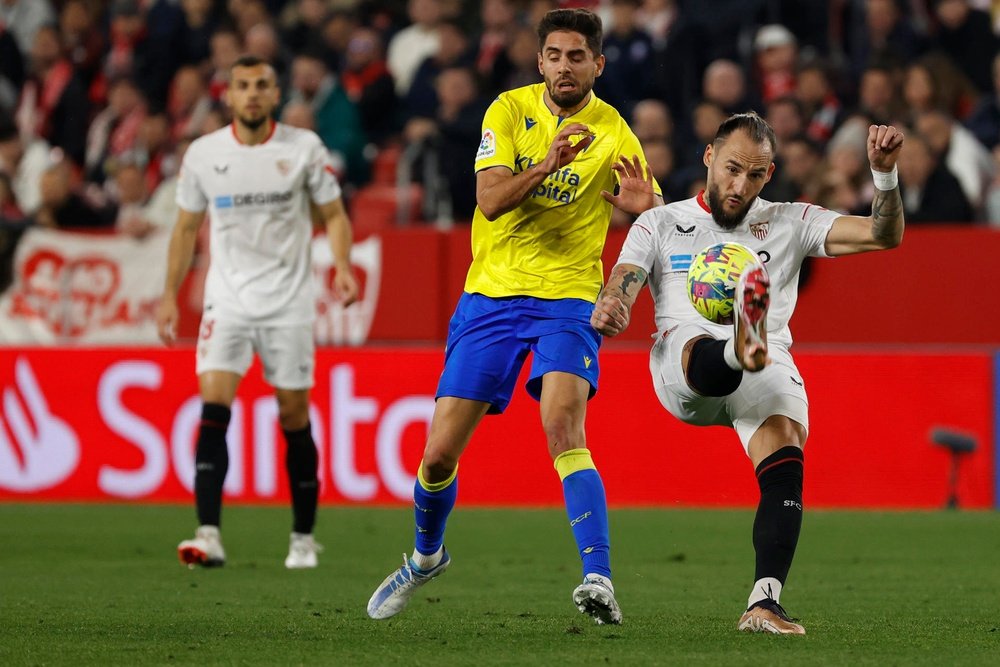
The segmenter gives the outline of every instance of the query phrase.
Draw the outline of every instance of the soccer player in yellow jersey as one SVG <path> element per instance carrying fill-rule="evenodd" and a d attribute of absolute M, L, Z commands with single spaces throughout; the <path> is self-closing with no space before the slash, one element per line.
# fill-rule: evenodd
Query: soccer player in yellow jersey
<path fill-rule="evenodd" d="M 472 231 L 473 259 L 463 293 L 449 327 L 445 366 L 436 394 L 437 402 L 414 492 L 416 536 L 414 553 L 376 589 L 366 609 L 372 618 L 385 619 L 401 612 L 418 587 L 444 571 L 451 562 L 443 543 L 445 524 L 456 498 L 458 460 L 484 415 L 500 413 L 507 407 L 522 365 L 530 352 L 533 357 L 527 392 L 540 402 L 542 424 L 556 469 L 562 481 L 569 522 L 583 562 L 583 583 L 572 592 L 575 605 L 598 623 L 621 623 L 621 614 L 611 581 L 607 512 L 603 486 L 586 445 L 584 426 L 587 400 L 597 391 L 599 336 L 588 322 L 603 278 L 601 255 L 613 206 L 635 215 L 663 202 L 636 138 L 616 110 L 595 97 L 591 88 L 604 67 L 601 21 L 588 10 L 549 11 L 540 23 L 538 66 L 545 82 L 502 93 L 486 112 L 476 160 L 477 202 Z"/>

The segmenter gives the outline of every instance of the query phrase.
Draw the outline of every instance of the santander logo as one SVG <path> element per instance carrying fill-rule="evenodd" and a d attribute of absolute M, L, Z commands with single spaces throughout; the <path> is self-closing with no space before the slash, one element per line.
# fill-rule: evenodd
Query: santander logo
<path fill-rule="evenodd" d="M 79 438 L 66 421 L 52 412 L 30 364 L 24 357 L 15 361 L 14 386 L 2 387 L 2 406 L 0 410 L 0 486 L 15 491 L 37 491 L 56 486 L 70 476 L 76 468 L 80 457 Z"/>

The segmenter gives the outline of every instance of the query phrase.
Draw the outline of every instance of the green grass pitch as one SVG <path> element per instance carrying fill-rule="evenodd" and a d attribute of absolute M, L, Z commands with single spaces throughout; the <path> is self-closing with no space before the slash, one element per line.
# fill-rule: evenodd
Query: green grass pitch
<path fill-rule="evenodd" d="M 316 537 L 327 546 L 318 570 L 289 572 L 283 569 L 290 515 L 284 508 L 230 507 L 224 512 L 224 534 L 229 563 L 219 570 L 187 570 L 176 561 L 175 544 L 193 532 L 193 509 L 181 506 L 0 504 L 0 665 L 828 665 L 1000 665 L 1000 514 L 983 512 L 877 513 L 807 512 L 796 562 L 782 598 L 786 608 L 806 625 L 806 637 L 747 635 L 734 631 L 752 579 L 751 511 L 612 510 L 613 577 L 626 621 L 620 626 L 597 626 L 575 611 L 569 596 L 579 579 L 578 562 L 565 516 L 559 510 L 487 510 L 458 507 L 449 525 L 448 544 L 454 560 L 449 572 L 420 591 L 404 614 L 389 621 L 373 622 L 364 615 L 368 596 L 412 544 L 410 512 L 405 508 L 322 508 Z"/>

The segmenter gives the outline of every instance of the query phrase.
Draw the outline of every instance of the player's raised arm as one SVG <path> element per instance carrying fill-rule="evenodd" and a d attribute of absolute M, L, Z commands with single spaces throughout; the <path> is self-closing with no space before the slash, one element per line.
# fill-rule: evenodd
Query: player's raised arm
<path fill-rule="evenodd" d="M 663 205 L 664 201 L 661 195 L 655 192 L 651 168 L 647 164 L 644 172 L 639 155 L 632 155 L 631 160 L 625 156 L 620 156 L 618 161 L 611 167 L 619 176 L 619 185 L 617 194 L 613 194 L 607 191 L 602 191 L 601 196 L 607 201 L 624 212 L 637 216 L 655 206 Z"/>
<path fill-rule="evenodd" d="M 591 316 L 591 325 L 604 336 L 612 337 L 624 331 L 629 324 L 631 309 L 640 291 L 647 279 L 647 271 L 638 266 L 630 264 L 617 264 L 613 269 L 606 285 L 599 296 Z"/>
<path fill-rule="evenodd" d="M 316 205 L 325 225 L 328 240 L 331 246 L 335 273 L 334 280 L 334 286 L 345 307 L 357 301 L 359 288 L 350 263 L 350 250 L 352 242 L 352 235 L 350 222 L 340 197 L 324 204 Z"/>
<path fill-rule="evenodd" d="M 477 205 L 487 220 L 492 221 L 517 207 L 551 174 L 567 165 L 592 142 L 593 136 L 585 124 L 573 123 L 562 129 L 555 137 L 544 159 L 537 164 L 515 175 L 508 167 L 496 167 L 484 169 L 477 173 L 476 195 Z M 580 135 L 583 137 L 574 143 L 573 137 Z"/>
<path fill-rule="evenodd" d="M 867 143 L 867 149 L 875 183 L 875 194 L 873 199 L 871 216 L 841 216 L 835 220 L 826 238 L 825 249 L 828 255 L 837 256 L 897 247 L 901 243 L 904 229 L 903 205 L 898 184 L 896 164 L 904 138 L 903 134 L 892 126 L 870 125 Z"/>
<path fill-rule="evenodd" d="M 181 284 L 189 269 L 193 259 L 198 230 L 205 216 L 204 211 L 190 211 L 179 209 L 177 220 L 174 226 L 168 250 L 167 268 L 164 291 L 157 308 L 156 320 L 159 337 L 167 346 L 176 340 L 176 329 L 178 317 L 177 294 Z"/>

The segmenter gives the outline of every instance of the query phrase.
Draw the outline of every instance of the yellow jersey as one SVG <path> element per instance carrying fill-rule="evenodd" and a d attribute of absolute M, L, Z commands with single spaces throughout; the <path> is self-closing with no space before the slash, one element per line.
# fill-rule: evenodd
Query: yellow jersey
<path fill-rule="evenodd" d="M 539 83 L 502 93 L 489 107 L 483 119 L 482 137 L 475 163 L 476 172 L 493 167 L 507 167 L 516 175 L 544 159 L 562 123 L 584 123 L 595 135 L 593 142 L 568 165 L 547 177 L 530 195 L 513 210 L 490 222 L 477 207 L 472 222 L 472 260 L 464 291 L 493 297 L 526 296 L 549 299 L 578 298 L 595 302 L 604 280 L 601 256 L 613 207 L 600 194 L 603 189 L 613 193 L 618 177 L 611 167 L 622 156 L 639 156 L 644 172 L 647 165 L 639 142 L 618 111 L 592 94 L 587 105 L 566 119 L 553 114 L 543 100 L 545 84 Z M 661 188 L 654 183 L 654 189 L 659 196 Z"/>

